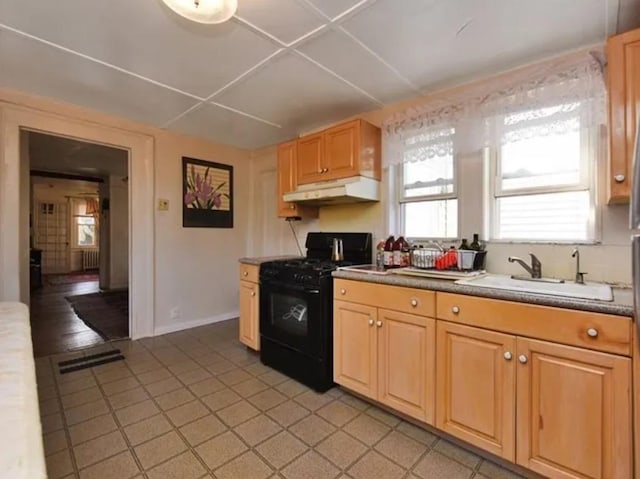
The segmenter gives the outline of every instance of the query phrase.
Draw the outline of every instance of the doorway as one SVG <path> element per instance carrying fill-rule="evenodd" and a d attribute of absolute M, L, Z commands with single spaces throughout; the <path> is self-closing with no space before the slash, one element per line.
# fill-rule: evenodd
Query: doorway
<path fill-rule="evenodd" d="M 128 150 L 121 149 L 39 132 L 21 131 L 21 144 L 27 151 L 21 155 L 23 160 L 29 162 L 30 178 L 29 248 L 30 254 L 31 330 L 35 357 L 67 352 L 129 337 L 129 253 L 128 249 L 129 225 Z"/>

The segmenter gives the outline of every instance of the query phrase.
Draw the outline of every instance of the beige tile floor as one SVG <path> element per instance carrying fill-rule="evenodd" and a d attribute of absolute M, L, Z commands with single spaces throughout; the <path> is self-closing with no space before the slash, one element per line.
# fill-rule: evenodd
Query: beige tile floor
<path fill-rule="evenodd" d="M 235 320 L 140 341 L 125 341 L 73 354 L 37 358 L 36 364 L 48 478 L 113 479 L 141 478 L 156 479 L 243 478 L 330 479 L 338 477 L 355 479 L 438 478 L 514 479 L 519 477 L 428 432 L 358 399 L 337 388 L 321 395 L 261 364 L 258 355 L 245 349 L 237 340 L 238 322 Z M 63 375 L 58 374 L 58 361 L 116 346 L 124 352 L 126 360 Z"/>

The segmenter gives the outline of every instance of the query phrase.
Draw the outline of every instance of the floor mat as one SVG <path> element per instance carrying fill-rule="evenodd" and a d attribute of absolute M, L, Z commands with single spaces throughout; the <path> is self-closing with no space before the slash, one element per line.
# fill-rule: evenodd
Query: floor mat
<path fill-rule="evenodd" d="M 62 274 L 58 274 L 46 275 L 46 280 L 47 284 L 52 285 L 60 285 L 77 283 L 82 282 L 99 281 L 99 276 L 98 272 L 76 272 L 78 273 Z"/>
<path fill-rule="evenodd" d="M 127 290 L 122 291 L 114 291 L 94 293 L 82 295 L 69 296 L 65 298 L 71 305 L 78 317 L 88 326 L 95 331 L 106 340 L 119 339 L 129 337 L 128 330 L 129 316 L 128 309 L 129 299 Z"/>

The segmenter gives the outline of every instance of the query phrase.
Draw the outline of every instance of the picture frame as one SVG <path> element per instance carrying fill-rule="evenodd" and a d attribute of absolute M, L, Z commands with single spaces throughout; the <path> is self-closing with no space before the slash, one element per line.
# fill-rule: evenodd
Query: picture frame
<path fill-rule="evenodd" d="M 182 169 L 183 191 L 182 201 L 183 211 L 183 227 L 212 228 L 233 228 L 233 166 L 189 157 L 182 157 Z"/>

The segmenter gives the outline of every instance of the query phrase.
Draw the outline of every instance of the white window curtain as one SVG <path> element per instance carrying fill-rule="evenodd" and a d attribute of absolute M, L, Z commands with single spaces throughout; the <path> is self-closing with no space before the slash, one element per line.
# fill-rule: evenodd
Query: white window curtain
<path fill-rule="evenodd" d="M 486 146 L 496 147 L 498 142 L 518 141 L 533 136 L 581 128 L 589 128 L 605 123 L 605 86 L 602 73 L 602 67 L 598 59 L 602 57 L 602 51 L 576 53 L 524 68 L 470 86 L 458 88 L 446 94 L 434 95 L 423 104 L 395 114 L 383 122 L 383 167 L 451 154 L 453 144 L 448 136 L 440 134 L 467 122 L 482 122 L 483 133 L 476 138 L 457 141 L 455 146 L 456 154 L 474 152 Z M 495 132 L 498 117 L 509 119 L 503 123 L 501 132 Z"/>

